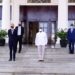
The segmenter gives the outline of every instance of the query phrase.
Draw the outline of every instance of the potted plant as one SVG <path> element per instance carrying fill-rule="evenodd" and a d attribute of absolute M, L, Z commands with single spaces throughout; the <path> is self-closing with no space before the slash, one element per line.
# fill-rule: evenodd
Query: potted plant
<path fill-rule="evenodd" d="M 63 30 L 59 31 L 55 34 L 60 38 L 60 46 L 62 47 L 66 47 L 67 45 L 67 32 L 66 32 Z"/>
<path fill-rule="evenodd" d="M 8 33 L 4 30 L 0 30 L 0 46 L 4 46 L 5 44 L 5 37 L 7 34 Z"/>

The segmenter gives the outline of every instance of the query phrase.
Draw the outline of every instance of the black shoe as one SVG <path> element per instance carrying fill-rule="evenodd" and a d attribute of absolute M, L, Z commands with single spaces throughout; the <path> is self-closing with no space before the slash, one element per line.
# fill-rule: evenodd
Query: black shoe
<path fill-rule="evenodd" d="M 12 59 L 9 59 L 9 61 L 12 61 Z"/>
<path fill-rule="evenodd" d="M 39 60 L 39 62 L 44 62 L 44 60 Z"/>
<path fill-rule="evenodd" d="M 74 54 L 74 52 L 69 52 L 69 54 Z"/>
<path fill-rule="evenodd" d="M 18 53 L 21 53 L 21 51 L 18 51 Z"/>
<path fill-rule="evenodd" d="M 12 60 L 15 61 L 15 59 Z"/>

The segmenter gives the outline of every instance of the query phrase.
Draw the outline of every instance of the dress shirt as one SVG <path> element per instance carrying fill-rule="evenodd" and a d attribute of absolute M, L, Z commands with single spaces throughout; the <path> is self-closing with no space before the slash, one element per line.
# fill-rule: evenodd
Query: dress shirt
<path fill-rule="evenodd" d="M 18 26 L 18 30 L 17 34 L 20 35 L 21 35 L 21 26 Z"/>
<path fill-rule="evenodd" d="M 15 29 L 11 29 L 12 35 L 14 31 L 14 30 Z"/>
<path fill-rule="evenodd" d="M 73 32 L 73 28 L 71 28 L 71 32 Z"/>

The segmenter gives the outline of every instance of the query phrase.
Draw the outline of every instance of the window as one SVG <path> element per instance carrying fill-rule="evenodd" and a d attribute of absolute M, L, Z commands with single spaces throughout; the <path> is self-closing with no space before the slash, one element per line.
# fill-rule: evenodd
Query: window
<path fill-rule="evenodd" d="M 75 3 L 75 0 L 68 0 L 69 3 Z"/>
<path fill-rule="evenodd" d="M 51 0 L 27 0 L 28 3 L 51 3 Z"/>

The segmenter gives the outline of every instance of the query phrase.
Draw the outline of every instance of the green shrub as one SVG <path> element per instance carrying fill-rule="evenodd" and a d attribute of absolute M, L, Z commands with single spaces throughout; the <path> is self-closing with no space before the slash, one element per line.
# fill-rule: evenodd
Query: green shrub
<path fill-rule="evenodd" d="M 4 30 L 0 30 L 0 39 L 6 38 L 5 37 L 7 34 L 8 33 Z"/>
<path fill-rule="evenodd" d="M 59 31 L 55 34 L 62 40 L 67 39 L 67 32 L 66 32 L 63 30 Z"/>

